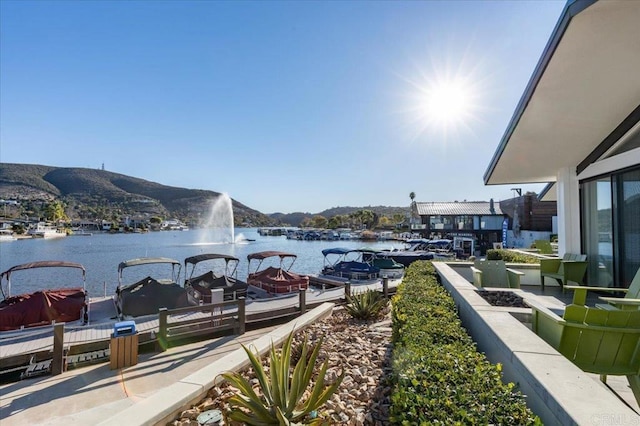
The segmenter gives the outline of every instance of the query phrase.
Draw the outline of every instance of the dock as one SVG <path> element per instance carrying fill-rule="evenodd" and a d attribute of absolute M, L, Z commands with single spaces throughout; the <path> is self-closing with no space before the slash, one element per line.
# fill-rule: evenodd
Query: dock
<path fill-rule="evenodd" d="M 381 281 L 347 284 L 315 276 L 310 279 L 315 284 L 305 291 L 282 296 L 267 298 L 247 299 L 244 321 L 248 324 L 254 324 L 271 322 L 296 316 L 325 302 L 345 303 L 345 292 L 361 292 L 369 290 L 384 291 Z M 62 335 L 65 368 L 76 368 L 109 360 L 109 347 L 115 323 L 119 321 L 112 298 L 106 297 L 91 303 L 90 317 L 110 319 L 105 321 L 83 325 L 65 325 Z M 48 373 L 51 369 L 51 360 L 54 356 L 54 325 L 0 333 L 0 375 L 23 375 L 23 377 Z M 160 320 L 158 314 L 134 318 L 136 330 L 139 337 L 139 345 L 157 346 L 160 329 Z M 214 311 L 222 312 L 219 306 L 209 305 L 208 312 L 197 312 L 203 310 L 201 306 L 195 307 L 191 313 L 179 313 L 177 320 L 193 321 L 199 318 L 210 318 Z M 393 292 L 401 280 L 388 280 L 388 291 Z M 224 307 L 224 314 L 233 313 L 236 307 Z M 212 325 L 212 332 L 216 331 Z"/>

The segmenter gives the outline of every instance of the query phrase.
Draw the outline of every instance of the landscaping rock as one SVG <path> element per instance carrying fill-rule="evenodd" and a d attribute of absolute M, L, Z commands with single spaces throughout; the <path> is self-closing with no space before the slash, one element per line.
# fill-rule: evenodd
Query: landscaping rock
<path fill-rule="evenodd" d="M 318 367 L 325 359 L 329 359 L 330 368 L 325 379 L 328 383 L 335 381 L 343 366 L 346 372 L 344 380 L 328 402 L 319 410 L 318 415 L 334 424 L 355 426 L 389 424 L 388 419 L 391 389 L 387 382 L 390 369 L 391 339 L 390 319 L 377 323 L 372 323 L 356 320 L 342 310 L 336 310 L 331 317 L 312 325 L 294 337 L 294 347 L 303 341 L 305 334 L 312 345 L 322 336 L 323 340 L 321 352 L 317 362 Z M 184 411 L 182 416 L 168 424 L 173 426 L 190 424 L 198 413 L 216 408 L 225 412 L 229 407 L 227 400 L 237 391 L 224 382 L 210 390 L 205 398 L 193 407 Z M 253 371 L 249 369 L 242 374 L 254 383 Z M 266 356 L 262 362 L 269 364 Z"/>

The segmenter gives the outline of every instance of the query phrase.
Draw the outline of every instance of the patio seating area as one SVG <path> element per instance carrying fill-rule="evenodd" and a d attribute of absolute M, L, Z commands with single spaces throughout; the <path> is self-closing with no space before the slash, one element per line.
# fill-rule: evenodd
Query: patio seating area
<path fill-rule="evenodd" d="M 502 363 L 505 380 L 516 383 L 521 391 L 527 395 L 528 405 L 548 424 L 585 424 L 606 413 L 635 421 L 640 420 L 640 408 L 625 376 L 608 376 L 606 384 L 601 382 L 599 374 L 584 372 L 532 331 L 532 309 L 492 306 L 479 295 L 468 272 L 470 268 L 436 261 L 435 265 L 442 282 L 454 299 L 464 326 L 492 363 Z M 542 288 L 535 280 L 536 271 L 528 271 L 529 280 L 523 280 L 520 289 L 499 288 L 495 290 L 514 292 L 524 299 L 545 307 L 561 316 L 565 306 L 573 302 L 573 292 L 555 285 Z M 585 302 L 592 306 L 601 301 L 598 293 L 588 292 Z"/>

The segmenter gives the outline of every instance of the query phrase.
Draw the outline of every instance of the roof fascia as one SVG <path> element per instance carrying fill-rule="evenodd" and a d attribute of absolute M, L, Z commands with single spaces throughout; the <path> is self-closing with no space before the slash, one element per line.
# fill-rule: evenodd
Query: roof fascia
<path fill-rule="evenodd" d="M 551 182 L 547 184 L 538 195 L 537 198 L 540 201 L 544 201 L 543 199 L 547 194 L 553 187 L 555 184 L 555 182 Z"/>
<path fill-rule="evenodd" d="M 540 81 L 564 34 L 572 18 L 596 2 L 598 0 L 569 0 L 565 6 L 537 65 L 516 108 L 507 128 L 491 161 L 483 177 L 486 186 L 517 125 L 533 95 L 537 86 Z"/>
<path fill-rule="evenodd" d="M 584 171 L 589 165 L 597 161 L 615 144 L 640 121 L 640 105 L 639 105 L 606 137 L 577 167 L 577 173 L 578 175 Z"/>

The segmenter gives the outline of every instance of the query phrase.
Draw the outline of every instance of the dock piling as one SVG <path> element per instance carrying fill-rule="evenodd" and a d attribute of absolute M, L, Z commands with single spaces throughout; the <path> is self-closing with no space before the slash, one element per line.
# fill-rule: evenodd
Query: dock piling
<path fill-rule="evenodd" d="M 64 365 L 65 360 L 64 357 L 64 329 L 65 323 L 55 323 L 53 327 L 53 335 L 54 339 L 53 350 L 53 357 L 51 367 L 51 375 L 59 375 L 65 370 Z"/>

